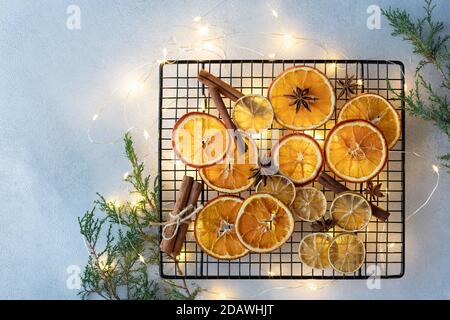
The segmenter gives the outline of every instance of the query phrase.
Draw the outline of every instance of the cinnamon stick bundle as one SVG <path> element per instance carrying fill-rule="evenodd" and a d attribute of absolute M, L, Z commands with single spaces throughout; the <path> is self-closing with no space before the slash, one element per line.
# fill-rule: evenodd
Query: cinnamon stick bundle
<path fill-rule="evenodd" d="M 195 206 L 203 189 L 203 183 L 194 181 L 192 177 L 184 175 L 180 189 L 178 192 L 174 208 L 172 212 L 174 216 L 180 213 L 184 209 L 190 205 Z M 180 224 L 177 231 L 176 228 L 175 220 L 171 220 L 174 224 L 167 227 L 165 236 L 171 236 L 175 231 L 178 232 L 170 239 L 162 239 L 160 246 L 161 251 L 168 254 L 174 258 L 179 255 L 184 242 L 185 241 L 188 228 L 190 221 L 185 221 Z M 184 213 L 181 219 L 192 213 L 194 209 L 190 209 Z"/>
<path fill-rule="evenodd" d="M 179 227 L 178 232 L 175 238 L 174 246 L 171 253 L 172 257 L 177 257 L 180 253 L 183 245 L 185 241 L 190 221 L 184 221 Z M 198 199 L 200 195 L 203 190 L 203 182 L 194 182 L 191 190 L 189 196 L 189 198 L 187 202 L 187 206 L 191 205 L 194 207 L 196 206 Z M 189 215 L 194 209 L 191 209 L 185 213 L 185 216 Z"/>
<path fill-rule="evenodd" d="M 172 214 L 175 215 L 179 214 L 187 205 L 191 188 L 193 184 L 193 178 L 189 176 L 184 176 L 181 185 L 180 189 L 178 192 L 175 204 L 173 209 Z M 176 240 L 176 237 L 173 237 L 171 240 L 162 239 L 160 246 L 161 251 L 165 252 L 169 254 L 173 251 L 174 244 Z M 164 235 L 170 236 L 176 230 L 176 225 L 170 225 L 166 230 L 166 234 Z"/>
<path fill-rule="evenodd" d="M 334 179 L 329 175 L 326 173 L 322 172 L 319 176 L 317 180 L 318 182 L 324 186 L 324 187 L 337 193 L 345 192 L 346 191 L 350 191 L 350 189 L 345 186 Z M 370 203 L 372 210 L 372 214 L 377 218 L 383 221 L 385 221 L 389 218 L 390 214 L 390 213 L 379 207 L 374 204 Z"/>

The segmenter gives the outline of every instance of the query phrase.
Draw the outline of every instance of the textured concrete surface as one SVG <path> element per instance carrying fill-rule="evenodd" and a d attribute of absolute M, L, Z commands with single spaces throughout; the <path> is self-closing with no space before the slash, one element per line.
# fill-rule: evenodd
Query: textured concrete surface
<path fill-rule="evenodd" d="M 191 25 L 193 17 L 208 13 L 204 19 L 235 34 L 225 42 L 228 58 L 261 58 L 257 53 L 238 48 L 243 45 L 265 54 L 273 52 L 273 41 L 260 33 L 287 32 L 324 42 L 334 57 L 400 59 L 406 64 L 408 86 L 412 86 L 414 68 L 417 62 L 408 44 L 390 36 L 390 30 L 384 18 L 378 31 L 366 28 L 367 7 L 372 4 L 384 7 L 389 5 L 406 7 L 415 17 L 421 13 L 422 1 L 234 1 L 224 1 L 225 10 L 214 8 L 218 1 L 101 1 L 73 0 L 48 1 L 0 0 L 0 151 L 0 197 L 2 201 L 0 219 L 0 298 L 75 299 L 77 291 L 67 287 L 67 268 L 72 265 L 83 266 L 88 256 L 78 231 L 77 217 L 91 206 L 96 190 L 117 198 L 126 193 L 126 187 L 120 183 L 122 174 L 129 169 L 123 157 L 122 144 L 91 144 L 86 134 L 99 107 L 105 106 L 106 110 L 99 118 L 93 134 L 96 139 L 115 140 L 132 124 L 140 153 L 146 156 L 147 164 L 153 173 L 156 167 L 156 121 L 157 73 L 153 75 L 140 100 L 126 102 L 128 120 L 124 122 L 123 97 L 120 91 L 112 93 L 130 73 L 135 77 L 143 70 L 143 65 L 161 58 L 161 51 L 172 34 L 177 34 L 179 39 L 187 32 L 176 26 Z M 400 280 L 382 281 L 380 290 L 368 290 L 365 281 L 345 281 L 330 283 L 320 291 L 304 288 L 268 291 L 259 298 L 315 299 L 322 298 L 450 298 L 450 258 L 448 206 L 449 178 L 443 173 L 441 185 L 429 205 L 407 223 L 406 275 Z M 425 199 L 435 181 L 430 167 L 435 156 L 449 150 L 447 139 L 428 123 L 407 117 L 407 151 L 416 151 L 429 158 L 428 162 L 407 154 L 407 211 L 411 212 Z M 299 285 L 294 281 L 203 281 L 200 285 L 234 296 L 247 297 L 272 287 Z M 277 54 L 278 58 L 323 58 L 328 55 L 309 42 Z M 71 30 L 66 27 L 67 7 L 73 3 L 81 9 L 81 30 Z M 437 16 L 449 26 L 450 1 L 437 1 Z M 197 58 L 199 52 L 169 52 L 169 58 Z M 148 131 L 151 139 L 146 143 L 142 136 L 143 129 Z M 278 10 L 278 20 L 272 16 L 271 9 Z M 436 75 L 430 72 L 429 76 L 436 82 Z"/>

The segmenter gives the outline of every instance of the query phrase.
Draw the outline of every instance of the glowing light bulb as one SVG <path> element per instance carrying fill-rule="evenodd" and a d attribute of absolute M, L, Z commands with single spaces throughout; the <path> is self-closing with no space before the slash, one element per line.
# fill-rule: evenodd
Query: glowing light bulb
<path fill-rule="evenodd" d="M 337 64 L 335 63 L 331 63 L 330 66 L 332 68 L 336 68 Z"/>
<path fill-rule="evenodd" d="M 278 16 L 279 16 L 277 11 L 275 10 L 271 10 L 271 12 L 273 16 L 273 17 L 278 18 Z"/>
<path fill-rule="evenodd" d="M 168 50 L 167 48 L 163 48 L 162 51 L 163 59 L 161 59 L 157 60 L 157 63 L 162 64 L 166 63 L 167 61 Z"/>
<path fill-rule="evenodd" d="M 129 172 L 128 171 L 123 174 L 123 179 L 126 180 L 129 176 Z"/>
<path fill-rule="evenodd" d="M 197 22 L 201 21 L 202 17 L 201 16 L 197 16 L 192 19 L 194 20 L 192 21 Z"/>
<path fill-rule="evenodd" d="M 275 58 L 275 53 L 270 53 L 269 55 L 268 53 L 268 58 L 272 59 Z"/>
<path fill-rule="evenodd" d="M 98 119 L 99 115 L 97 114 L 95 114 L 94 116 L 93 114 L 92 121 L 96 121 Z"/>
<path fill-rule="evenodd" d="M 146 262 L 143 256 L 139 254 L 139 260 L 144 264 L 146 264 Z"/>
<path fill-rule="evenodd" d="M 221 293 L 219 293 L 219 295 L 222 299 L 226 299 L 227 297 L 225 294 Z"/>
<path fill-rule="evenodd" d="M 389 246 L 389 248 L 393 248 L 395 245 L 395 243 L 390 243 Z"/>
<path fill-rule="evenodd" d="M 436 165 L 434 164 L 433 163 L 432 168 L 435 173 L 439 173 L 439 167 Z"/>
<path fill-rule="evenodd" d="M 363 80 L 359 79 L 357 81 L 357 85 L 360 86 L 364 85 L 363 84 Z"/>
<path fill-rule="evenodd" d="M 144 129 L 143 136 L 144 134 L 144 139 L 147 140 L 148 140 L 150 136 L 147 130 Z"/>
<path fill-rule="evenodd" d="M 135 94 L 141 91 L 144 87 L 144 83 L 142 82 L 134 82 L 129 84 L 128 91 L 131 94 Z"/>
<path fill-rule="evenodd" d="M 215 49 L 215 46 L 210 42 L 206 42 L 202 47 L 206 49 L 211 51 Z"/>
<path fill-rule="evenodd" d="M 318 288 L 314 283 L 310 282 L 308 282 L 307 285 L 309 289 L 314 291 L 318 289 Z"/>
<path fill-rule="evenodd" d="M 181 252 L 176 258 L 177 261 L 182 261 L 180 262 L 186 261 L 186 254 L 183 252 Z"/>
<path fill-rule="evenodd" d="M 209 31 L 209 28 L 207 24 L 205 24 L 197 28 L 198 33 L 205 36 L 208 35 Z"/>
<path fill-rule="evenodd" d="M 275 272 L 271 271 L 269 271 L 268 274 L 270 276 L 275 276 L 276 275 Z"/>

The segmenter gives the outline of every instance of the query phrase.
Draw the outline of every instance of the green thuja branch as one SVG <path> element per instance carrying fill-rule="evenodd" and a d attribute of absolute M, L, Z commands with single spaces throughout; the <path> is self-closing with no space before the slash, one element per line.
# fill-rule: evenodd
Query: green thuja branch
<path fill-rule="evenodd" d="M 156 178 L 152 183 L 149 175 L 144 174 L 144 165 L 139 161 L 134 149 L 131 137 L 127 132 L 124 138 L 126 155 L 130 163 L 132 171 L 125 179 L 132 187 L 130 193 L 138 199 L 134 202 L 128 202 L 121 204 L 106 200 L 100 193 L 95 203 L 95 207 L 78 219 L 81 234 L 89 253 L 87 264 L 81 276 L 82 287 L 79 294 L 84 300 L 95 294 L 105 299 L 134 299 L 138 300 L 157 299 L 195 299 L 201 289 L 196 286 L 192 291 L 185 281 L 178 283 L 161 279 L 156 272 L 159 261 L 159 239 L 156 232 L 152 227 L 152 223 L 158 222 L 158 200 L 159 192 Z M 100 211 L 100 217 L 96 217 L 96 211 Z"/>
<path fill-rule="evenodd" d="M 450 35 L 443 35 L 444 27 L 444 23 L 440 21 L 435 21 L 433 17 L 433 11 L 435 7 L 431 0 L 425 0 L 424 16 L 415 20 L 414 21 L 406 10 L 388 8 L 387 10 L 382 9 L 382 13 L 388 20 L 390 25 L 393 29 L 392 35 L 402 37 L 402 39 L 409 42 L 413 47 L 413 52 L 421 57 L 416 69 L 416 79 L 414 88 L 409 91 L 405 96 L 397 95 L 405 104 L 406 111 L 411 115 L 431 122 L 450 138 L 450 107 L 446 97 L 450 88 L 450 51 L 447 46 Z M 442 94 L 438 93 L 431 83 L 425 79 L 421 72 L 426 65 L 432 65 L 440 76 L 440 84 L 444 91 Z M 439 157 L 442 162 L 442 165 L 450 169 L 450 153 Z"/>

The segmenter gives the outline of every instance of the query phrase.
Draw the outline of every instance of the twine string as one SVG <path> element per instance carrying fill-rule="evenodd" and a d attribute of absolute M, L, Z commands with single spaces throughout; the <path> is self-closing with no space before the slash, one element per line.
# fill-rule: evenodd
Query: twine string
<path fill-rule="evenodd" d="M 155 226 L 163 226 L 162 233 L 162 238 L 167 241 L 174 238 L 178 232 L 179 228 L 181 224 L 190 224 L 191 220 L 199 211 L 203 209 L 203 205 L 198 206 L 197 208 L 187 215 L 183 216 L 190 210 L 194 209 L 194 206 L 191 204 L 176 214 L 171 213 L 169 214 L 170 218 L 168 221 L 157 223 L 150 223 L 150 225 Z M 175 226 L 171 234 L 167 235 L 167 229 L 173 226 Z"/>

